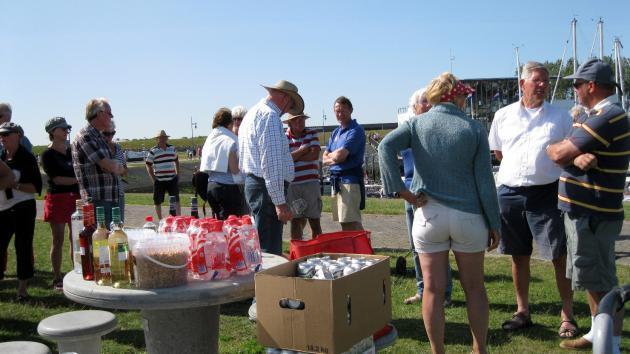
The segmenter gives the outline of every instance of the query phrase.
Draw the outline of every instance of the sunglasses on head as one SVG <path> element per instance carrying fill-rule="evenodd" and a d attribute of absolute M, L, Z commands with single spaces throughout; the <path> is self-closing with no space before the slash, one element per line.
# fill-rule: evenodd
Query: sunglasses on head
<path fill-rule="evenodd" d="M 110 137 L 115 135 L 116 133 L 116 131 L 112 131 L 114 132 L 103 132 L 103 135 L 106 136 Z"/>
<path fill-rule="evenodd" d="M 2 132 L 4 133 L 0 133 L 1 138 L 2 137 L 6 137 L 13 133 L 14 132 Z"/>

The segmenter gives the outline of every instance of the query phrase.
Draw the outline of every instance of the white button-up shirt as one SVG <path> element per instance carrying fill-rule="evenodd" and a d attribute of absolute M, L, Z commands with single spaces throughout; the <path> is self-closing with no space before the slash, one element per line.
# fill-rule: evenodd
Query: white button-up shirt
<path fill-rule="evenodd" d="M 239 143 L 239 168 L 245 174 L 252 174 L 265 180 L 265 185 L 274 205 L 285 204 L 284 182 L 291 182 L 294 178 L 294 163 L 289 150 L 289 145 L 280 118 L 282 112 L 271 100 L 263 99 L 249 110 L 243 119 L 239 131 L 238 139 Z"/>
<path fill-rule="evenodd" d="M 501 184 L 512 187 L 539 185 L 549 184 L 557 180 L 561 172 L 561 168 L 550 160 L 546 153 L 547 145 L 563 140 L 568 134 L 571 128 L 572 120 L 568 112 L 545 102 L 537 109 L 525 109 L 520 100 L 496 111 L 489 135 L 489 146 L 491 150 L 501 151 L 503 156 L 497 178 L 497 185 Z"/>

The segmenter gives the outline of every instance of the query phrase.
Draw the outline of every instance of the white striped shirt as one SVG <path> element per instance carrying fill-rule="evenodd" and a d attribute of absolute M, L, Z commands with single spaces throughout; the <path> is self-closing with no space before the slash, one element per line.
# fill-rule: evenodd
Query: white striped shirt
<path fill-rule="evenodd" d="M 295 177 L 291 184 L 298 184 L 313 181 L 319 181 L 319 159 L 315 158 L 314 160 L 306 161 L 294 161 L 295 171 Z M 290 128 L 285 132 L 289 143 L 289 147 L 291 152 L 295 151 L 303 145 L 306 145 L 310 147 L 320 147 L 317 131 L 305 129 L 301 137 L 296 137 L 292 135 Z"/>
<path fill-rule="evenodd" d="M 177 176 L 176 162 L 178 159 L 177 153 L 173 145 L 166 144 L 166 148 L 162 150 L 159 146 L 155 146 L 149 150 L 149 153 L 145 160 L 147 165 L 152 166 L 155 176 L 158 181 L 169 181 Z"/>
<path fill-rule="evenodd" d="M 239 131 L 239 168 L 245 174 L 252 174 L 265 180 L 265 185 L 274 205 L 285 204 L 284 183 L 294 180 L 294 165 L 289 150 L 289 145 L 280 118 L 282 112 L 272 101 L 265 98 L 250 109 L 243 119 Z"/>

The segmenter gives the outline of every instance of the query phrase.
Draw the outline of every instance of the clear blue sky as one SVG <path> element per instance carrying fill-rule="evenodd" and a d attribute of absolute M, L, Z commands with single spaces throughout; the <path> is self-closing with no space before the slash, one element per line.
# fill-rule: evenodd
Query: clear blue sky
<path fill-rule="evenodd" d="M 397 108 L 405 105 L 411 93 L 451 66 L 449 50 L 454 57 L 453 73 L 461 78 L 512 76 L 515 71 L 514 45 L 520 46 L 521 61 L 559 59 L 570 33 L 570 21 L 575 16 L 578 20 L 578 45 L 579 61 L 588 56 L 594 37 L 597 18 L 603 17 L 605 24 L 605 54 L 611 54 L 613 36 L 619 36 L 626 47 L 630 49 L 630 1 L 557 0 L 514 2 L 502 0 L 480 1 L 285 1 L 32 1 L 0 0 L 0 100 L 13 104 L 13 121 L 21 124 L 34 145 L 48 143 L 43 123 L 52 116 L 65 116 L 74 127 L 73 136 L 84 123 L 84 106 L 91 97 L 109 97 L 112 106 L 119 138 L 153 137 L 161 128 L 174 137 L 191 136 L 190 117 L 199 124 L 194 136 L 206 135 L 210 129 L 212 115 L 220 106 L 253 105 L 266 94 L 260 86 L 285 79 L 296 83 L 305 101 L 305 111 L 312 116 L 309 125 L 322 125 L 322 111 L 327 115 L 326 125 L 335 123 L 331 104 L 338 95 L 347 95 L 355 105 L 354 117 L 363 123 L 395 122 Z"/>

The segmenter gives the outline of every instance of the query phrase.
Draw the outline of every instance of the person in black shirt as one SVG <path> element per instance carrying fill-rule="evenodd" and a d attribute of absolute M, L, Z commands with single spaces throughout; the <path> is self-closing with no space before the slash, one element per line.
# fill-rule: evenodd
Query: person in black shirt
<path fill-rule="evenodd" d="M 5 148 L 0 156 L 0 160 L 4 161 L 12 171 L 15 178 L 14 183 L 8 188 L 0 191 L 0 260 L 5 259 L 11 238 L 15 234 L 15 246 L 17 266 L 18 290 L 18 300 L 22 301 L 28 298 L 27 288 L 29 279 L 34 275 L 33 252 L 32 248 L 35 224 L 36 208 L 34 193 L 41 193 L 42 185 L 41 177 L 37 163 L 36 158 L 23 147 L 19 142 L 22 129 L 19 125 L 11 122 L 5 122 L 0 125 L 0 143 Z M 0 279 L 4 278 L 4 268 L 0 272 Z"/>
<path fill-rule="evenodd" d="M 61 291 L 63 287 L 63 278 L 61 269 L 65 228 L 67 224 L 70 243 L 70 255 L 72 251 L 71 215 L 75 209 L 75 201 L 80 198 L 78 184 L 72 164 L 71 150 L 66 141 L 71 127 L 63 117 L 54 117 L 46 123 L 45 128 L 51 142 L 48 148 L 42 153 L 42 166 L 48 177 L 48 188 L 44 203 L 44 221 L 49 222 L 53 239 L 50 254 L 54 277 L 53 288 Z"/>

